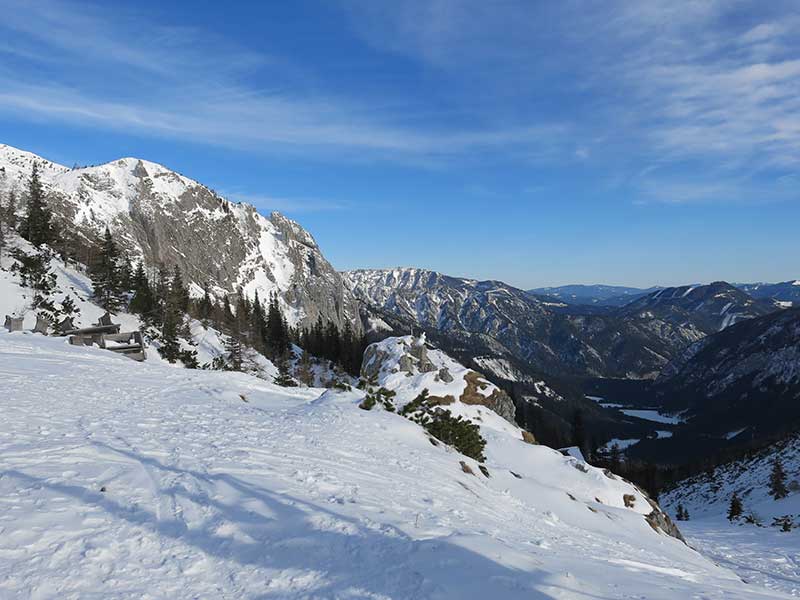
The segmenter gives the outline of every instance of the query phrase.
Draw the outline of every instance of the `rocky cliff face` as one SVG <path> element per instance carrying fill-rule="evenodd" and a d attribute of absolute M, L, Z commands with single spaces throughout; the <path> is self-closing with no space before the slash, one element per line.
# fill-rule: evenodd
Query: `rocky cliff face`
<path fill-rule="evenodd" d="M 297 223 L 276 212 L 265 218 L 252 205 L 232 203 L 201 184 L 155 163 L 133 158 L 125 158 L 99 166 L 70 169 L 8 146 L 0 145 L 0 192 L 14 190 L 24 197 L 33 164 L 37 163 L 48 201 L 57 219 L 65 224 L 78 236 L 95 240 L 108 226 L 123 250 L 135 261 L 143 260 L 149 269 L 161 264 L 180 266 L 193 292 L 198 295 L 206 283 L 215 295 L 234 294 L 241 288 L 251 299 L 256 292 L 265 301 L 273 291 L 278 294 L 291 324 L 310 324 L 320 316 L 342 326 L 347 319 L 359 328 L 357 303 L 338 274 L 324 257 L 312 236 Z"/>

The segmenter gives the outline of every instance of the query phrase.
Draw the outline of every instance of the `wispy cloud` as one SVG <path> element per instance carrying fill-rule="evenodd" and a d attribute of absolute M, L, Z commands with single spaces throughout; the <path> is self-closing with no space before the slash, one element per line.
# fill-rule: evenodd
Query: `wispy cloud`
<path fill-rule="evenodd" d="M 303 84 L 302 70 L 281 58 L 259 54 L 193 29 L 154 25 L 130 10 L 111 21 L 101 12 L 58 2 L 23 3 L 13 0 L 0 0 L 0 11 L 8 17 L 0 25 L 16 42 L 5 51 L 18 60 L 0 69 L 0 110 L 23 118 L 46 119 L 151 135 L 176 137 L 246 149 L 260 148 L 287 151 L 326 151 L 379 159 L 427 156 L 442 158 L 497 147 L 532 159 L 548 155 L 563 134 L 564 127 L 550 122 L 498 125 L 486 122 L 467 128 L 398 125 L 406 116 L 400 111 L 382 112 L 340 90 L 324 93 Z M 266 88 L 252 72 L 267 73 L 273 84 Z"/>
<path fill-rule="evenodd" d="M 350 210 L 354 207 L 349 203 L 331 199 L 278 197 L 237 191 L 223 190 L 218 190 L 222 196 L 232 201 L 251 204 L 263 212 L 277 211 L 291 213 L 308 213 L 338 211 Z"/>
<path fill-rule="evenodd" d="M 389 8 L 368 2 L 347 2 L 355 31 L 382 51 L 409 56 L 445 73 L 459 73 L 493 92 L 511 80 L 518 95 L 536 100 L 544 87 L 563 101 L 571 119 L 575 157 L 612 169 L 636 171 L 648 164 L 679 163 L 685 171 L 695 170 L 709 185 L 665 186 L 686 201 L 743 196 L 713 182 L 737 180 L 758 197 L 787 198 L 775 179 L 797 168 L 800 157 L 800 41 L 795 34 L 800 26 L 800 5 L 784 0 L 765 3 L 753 0 L 686 2 L 665 1 L 588 3 L 569 0 L 557 3 L 504 2 L 501 7 L 476 0 L 450 1 L 399 0 Z"/>

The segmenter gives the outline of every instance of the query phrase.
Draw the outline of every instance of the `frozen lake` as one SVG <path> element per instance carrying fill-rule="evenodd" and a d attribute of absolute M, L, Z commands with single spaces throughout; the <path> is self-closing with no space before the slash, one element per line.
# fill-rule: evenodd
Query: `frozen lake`
<path fill-rule="evenodd" d="M 663 414 L 656 410 L 638 409 L 621 409 L 621 412 L 626 415 L 660 423 L 677 424 L 682 422 L 682 418 Z"/>

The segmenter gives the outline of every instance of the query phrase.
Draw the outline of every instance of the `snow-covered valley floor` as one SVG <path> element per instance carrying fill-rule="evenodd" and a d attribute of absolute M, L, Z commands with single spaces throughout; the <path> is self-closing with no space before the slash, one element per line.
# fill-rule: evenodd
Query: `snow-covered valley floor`
<path fill-rule="evenodd" d="M 568 598 L 572 599 L 773 598 L 785 596 L 757 585 L 749 585 L 675 539 L 652 530 L 641 513 L 621 506 L 623 484 L 552 450 L 510 438 L 491 440 L 486 456 L 491 478 L 462 472 L 458 462 L 465 458 L 443 445 L 433 446 L 420 427 L 390 412 L 358 410 L 356 393 L 332 393 L 317 389 L 285 389 L 243 374 L 186 370 L 158 364 L 138 363 L 100 349 L 68 346 L 64 339 L 2 332 L 0 344 L 0 598 L 315 598 L 370 599 Z"/>
<path fill-rule="evenodd" d="M 679 524 L 690 545 L 722 565 L 733 570 L 749 583 L 784 592 L 796 597 L 800 597 L 800 531 L 783 532 L 771 527 L 758 527 L 748 524 L 732 525 L 722 517 L 692 520 Z"/>

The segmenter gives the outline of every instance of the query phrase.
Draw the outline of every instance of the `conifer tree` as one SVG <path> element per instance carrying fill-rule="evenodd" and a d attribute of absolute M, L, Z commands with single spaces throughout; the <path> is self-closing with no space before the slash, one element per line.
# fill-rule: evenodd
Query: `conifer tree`
<path fill-rule="evenodd" d="M 222 318 L 222 323 L 224 328 L 230 331 L 234 329 L 236 320 L 231 308 L 229 299 L 227 295 L 223 299 Z"/>
<path fill-rule="evenodd" d="M 134 313 L 141 315 L 146 322 L 151 320 L 156 309 L 156 304 L 151 286 L 147 278 L 144 268 L 143 263 L 139 261 L 132 277 L 132 282 L 133 296 L 130 303 L 129 310 Z"/>
<path fill-rule="evenodd" d="M 3 220 L 8 230 L 11 231 L 15 230 L 17 226 L 17 217 L 16 212 L 17 204 L 15 191 L 11 190 L 8 195 L 8 200 L 4 211 L 4 216 Z"/>
<path fill-rule="evenodd" d="M 290 350 L 290 343 L 286 323 L 279 306 L 278 299 L 276 294 L 272 294 L 269 305 L 266 319 L 267 347 L 270 356 L 276 359 Z"/>
<path fill-rule="evenodd" d="M 734 492 L 731 498 L 728 511 L 727 517 L 729 521 L 733 521 L 734 519 L 738 519 L 742 514 L 743 510 L 743 506 L 737 492 Z"/>
<path fill-rule="evenodd" d="M 621 451 L 619 444 L 615 442 L 610 446 L 609 461 L 609 467 L 612 471 L 616 472 L 619 468 L 621 464 L 622 460 Z M 683 507 L 680 505 L 679 509 Z"/>
<path fill-rule="evenodd" d="M 164 312 L 164 316 L 162 320 L 159 352 L 164 359 L 171 363 L 175 363 L 180 358 L 181 350 L 178 334 L 179 323 L 176 315 L 174 311 L 169 309 Z"/>
<path fill-rule="evenodd" d="M 208 320 L 212 318 L 213 308 L 213 302 L 210 295 L 208 284 L 206 283 L 203 287 L 204 292 L 202 297 L 197 304 L 198 318 L 203 322 L 204 326 L 208 326 Z"/>
<path fill-rule="evenodd" d="M 266 341 L 267 337 L 266 320 L 263 306 L 259 297 L 258 291 L 256 291 L 251 311 L 249 327 L 252 333 L 251 342 L 254 348 L 263 354 L 266 350 Z"/>
<path fill-rule="evenodd" d="M 243 349 L 238 335 L 231 335 L 226 339 L 225 344 L 227 362 L 226 369 L 234 371 L 243 371 Z"/>
<path fill-rule="evenodd" d="M 584 455 L 584 457 L 588 459 L 588 441 L 583 418 L 583 414 L 581 410 L 576 410 L 573 416 L 572 427 L 573 445 L 579 448 Z"/>
<path fill-rule="evenodd" d="M 11 269 L 19 274 L 22 286 L 29 287 L 34 291 L 33 304 L 34 309 L 50 305 L 49 298 L 57 289 L 55 275 L 50 269 L 50 254 L 44 249 L 39 249 L 29 254 L 17 248 L 11 253 L 17 262 Z"/>
<path fill-rule="evenodd" d="M 0 251 L 2 251 L 5 246 L 5 219 L 6 217 L 4 208 L 1 201 L 0 203 Z M 0 197 L 0 202 L 2 199 Z"/>
<path fill-rule="evenodd" d="M 311 364 L 311 359 L 308 351 L 304 348 L 299 360 L 296 373 L 297 379 L 302 383 L 310 387 L 314 382 L 313 374 Z"/>
<path fill-rule="evenodd" d="M 55 239 L 51 221 L 51 214 L 45 202 L 43 189 L 39 178 L 38 165 L 34 162 L 28 188 L 28 205 L 27 214 L 22 226 L 21 235 L 35 246 L 39 247 L 43 244 L 49 244 Z"/>
<path fill-rule="evenodd" d="M 770 477 L 770 493 L 775 500 L 785 498 L 788 494 L 788 490 L 786 487 L 786 476 L 781 461 L 776 458 L 773 462 Z"/>
<path fill-rule="evenodd" d="M 188 312 L 190 301 L 190 297 L 188 289 L 184 284 L 181 270 L 179 266 L 175 265 L 170 286 L 170 293 L 176 309 L 183 313 Z"/>
<path fill-rule="evenodd" d="M 126 253 L 122 253 L 119 258 L 118 265 L 120 287 L 123 292 L 134 292 L 133 283 L 133 272 L 130 260 Z"/>
<path fill-rule="evenodd" d="M 94 289 L 93 296 L 96 302 L 107 311 L 115 313 L 124 305 L 124 294 L 120 278 L 119 259 L 119 252 L 107 227 L 100 250 L 90 270 L 90 275 Z"/>

